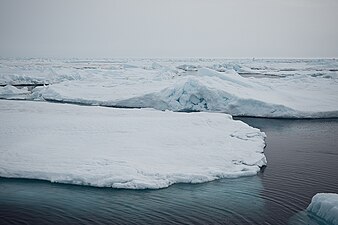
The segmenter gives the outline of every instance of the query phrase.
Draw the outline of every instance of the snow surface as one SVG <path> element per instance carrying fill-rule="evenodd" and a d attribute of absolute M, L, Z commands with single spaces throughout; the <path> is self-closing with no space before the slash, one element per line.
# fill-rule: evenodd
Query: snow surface
<path fill-rule="evenodd" d="M 238 116 L 276 117 L 293 118 L 311 118 L 338 117 L 338 82 L 330 82 L 326 79 L 309 77 L 305 78 L 276 79 L 272 81 L 264 79 L 253 79 L 243 78 L 234 71 L 228 71 L 228 73 L 221 73 L 205 68 L 200 68 L 196 75 L 190 75 L 173 79 L 167 79 L 155 81 L 143 81 L 136 78 L 136 81 L 116 82 L 97 81 L 94 86 L 94 81 L 62 82 L 36 91 L 35 95 L 37 99 L 74 103 L 122 107 L 128 107 L 153 108 L 161 110 L 184 111 L 208 111 L 223 112 Z"/>
<path fill-rule="evenodd" d="M 311 202 L 307 209 L 307 211 L 312 213 L 319 217 L 320 218 L 333 225 L 338 225 L 338 194 L 330 193 L 318 193 L 313 197 Z"/>
<path fill-rule="evenodd" d="M 338 117 L 338 60 L 235 60 L 213 59 L 142 59 L 98 60 L 47 60 L 32 59 L 28 60 L 2 60 L 0 67 L 0 83 L 5 84 L 39 83 L 50 85 L 45 87 L 36 87 L 31 93 L 19 96 L 22 98 L 32 100 L 42 100 L 94 105 L 122 107 L 152 108 L 161 110 L 182 111 L 200 111 L 223 112 L 238 116 L 277 117 L 290 118 L 319 118 Z M 0 94 L 0 98 L 13 99 L 19 95 Z M 264 78 L 243 77 L 238 74 L 255 75 L 259 74 Z M 277 79 L 272 77 L 283 77 Z"/>
<path fill-rule="evenodd" d="M 263 153 L 265 134 L 240 121 L 234 121 L 230 115 L 218 113 L 182 113 L 166 111 L 158 111 L 150 109 L 121 109 L 93 106 L 84 106 L 27 101 L 16 101 L 0 100 L 0 177 L 43 179 L 55 182 L 107 187 L 135 189 L 154 188 L 163 188 L 175 183 L 197 183 L 209 181 L 221 178 L 232 178 L 242 176 L 255 175 L 267 161 Z"/>
<path fill-rule="evenodd" d="M 24 88 L 19 89 L 15 87 L 10 85 L 7 85 L 3 87 L 0 87 L 0 98 L 11 99 L 26 99 L 30 92 L 29 92 L 27 87 L 22 87 Z"/>

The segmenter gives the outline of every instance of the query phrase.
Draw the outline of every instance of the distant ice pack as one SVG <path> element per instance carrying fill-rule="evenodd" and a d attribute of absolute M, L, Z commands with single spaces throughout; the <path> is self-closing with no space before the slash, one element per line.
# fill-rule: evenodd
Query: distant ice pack
<path fill-rule="evenodd" d="M 159 59 L 155 60 L 143 59 L 99 60 L 41 60 L 3 60 L 0 69 L 0 82 L 4 85 L 32 84 L 49 85 L 36 87 L 30 91 L 10 86 L 0 88 L 0 98 L 11 99 L 19 99 L 42 100 L 92 105 L 138 108 L 152 108 L 161 110 L 223 112 L 236 116 L 246 116 L 282 118 L 321 118 L 338 117 L 338 60 L 233 60 L 211 59 Z"/>

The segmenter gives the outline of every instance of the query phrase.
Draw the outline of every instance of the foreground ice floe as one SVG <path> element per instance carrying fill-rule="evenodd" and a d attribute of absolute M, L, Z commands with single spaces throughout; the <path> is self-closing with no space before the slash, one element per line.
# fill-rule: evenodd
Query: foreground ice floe
<path fill-rule="evenodd" d="M 24 83 L 33 84 L 49 84 L 49 86 L 36 87 L 28 94 L 10 94 L 0 91 L 0 98 L 17 99 L 42 100 L 104 106 L 153 108 L 162 110 L 181 111 L 201 111 L 224 112 L 238 116 L 276 117 L 291 118 L 319 118 L 338 117 L 338 65 L 337 60 L 241 60 L 226 61 L 213 59 L 189 60 L 180 59 L 170 60 L 145 60 L 147 59 L 114 61 L 104 60 L 98 61 L 92 60 L 82 61 L 78 60 L 68 61 L 43 60 L 39 61 L 18 61 L 12 60 L 5 61 L 0 69 L 0 83 L 16 85 Z M 256 74 L 274 76 L 286 76 L 283 78 L 257 78 L 240 76 L 239 74 Z"/>
<path fill-rule="evenodd" d="M 89 185 L 103 187 L 128 188 L 134 189 L 153 188 L 163 188 L 175 183 L 197 183 L 209 181 L 221 178 L 229 178 L 241 176 L 255 175 L 266 162 L 263 152 L 265 134 L 239 121 L 233 121 L 230 115 L 214 113 L 176 113 L 167 111 L 163 112 L 147 109 L 118 109 L 102 107 L 94 107 L 26 101 L 16 101 L 0 100 L 0 177 L 43 179 L 55 182 Z"/>
<path fill-rule="evenodd" d="M 338 225 L 338 194 L 330 193 L 318 193 L 313 197 L 310 205 L 308 206 L 307 211 L 312 213 L 330 224 L 334 225 Z"/>

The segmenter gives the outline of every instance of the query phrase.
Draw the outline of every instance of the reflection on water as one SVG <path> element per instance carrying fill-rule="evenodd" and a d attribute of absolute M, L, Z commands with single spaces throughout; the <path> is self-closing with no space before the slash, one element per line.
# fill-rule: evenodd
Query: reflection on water
<path fill-rule="evenodd" d="M 270 215 L 269 221 L 273 224 L 286 224 L 293 215 L 297 212 L 303 211 L 311 201 L 312 196 L 319 192 L 333 192 L 338 193 L 338 176 L 336 172 L 338 165 L 338 119 L 302 120 L 270 119 L 246 118 L 240 118 L 245 122 L 262 130 L 267 134 L 267 147 L 265 152 L 268 160 L 268 165 L 262 176 L 263 189 L 262 198 L 266 199 L 266 210 Z M 292 224 L 317 224 L 318 221 L 313 218 L 308 217 L 307 213 L 303 212 L 302 217 L 292 218 Z"/>
<path fill-rule="evenodd" d="M 75 223 L 79 222 L 84 223 L 133 223 L 137 224 L 162 223 L 175 223 L 188 222 L 192 224 L 219 223 L 230 222 L 234 224 L 248 223 L 252 221 L 258 221 L 263 214 L 264 200 L 259 196 L 262 189 L 261 179 L 257 177 L 246 177 L 239 179 L 230 179 L 196 185 L 183 184 L 175 185 L 166 189 L 156 190 L 120 190 L 105 188 L 95 188 L 55 184 L 39 181 L 8 179 L 2 179 L 0 194 L 2 219 L 6 219 L 6 222 L 11 223 L 22 218 L 28 219 L 32 223 L 53 223 L 58 222 Z"/>
<path fill-rule="evenodd" d="M 267 146 L 265 151 L 268 161 L 268 166 L 258 176 L 235 179 L 227 179 L 201 184 L 177 184 L 165 189 L 157 190 L 120 190 L 105 188 L 96 188 L 70 185 L 56 184 L 40 181 L 13 179 L 0 179 L 0 224 L 13 224 L 25 221 L 31 224 L 58 224 L 62 223 L 73 224 L 134 224 L 148 224 L 152 223 L 171 224 L 204 224 L 208 223 L 237 224 L 323 224 L 317 218 L 311 217 L 304 211 L 314 194 L 318 192 L 338 192 L 338 178 L 336 172 L 338 164 L 338 119 L 322 120 L 281 120 L 273 119 L 239 118 L 251 125 L 262 129 L 267 135 Z"/>
<path fill-rule="evenodd" d="M 307 213 L 306 210 L 300 212 L 295 214 L 295 215 L 291 217 L 288 223 L 288 225 L 298 225 L 302 224 L 311 225 L 333 225 L 328 223 L 322 219 L 313 215 Z"/>

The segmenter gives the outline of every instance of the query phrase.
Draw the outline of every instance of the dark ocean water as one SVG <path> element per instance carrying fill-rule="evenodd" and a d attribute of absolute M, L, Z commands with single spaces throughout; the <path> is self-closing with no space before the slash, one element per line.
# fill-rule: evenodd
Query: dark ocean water
<path fill-rule="evenodd" d="M 257 176 L 234 179 L 224 179 L 202 184 L 177 184 L 165 189 L 157 190 L 121 190 L 49 183 L 42 181 L 18 179 L 0 179 L 0 224 L 274 224 L 325 224 L 304 211 L 311 200 L 312 196 L 318 192 L 338 192 L 338 119 L 306 120 L 299 120 L 244 118 L 239 118 L 245 122 L 267 133 L 267 146 L 265 150 L 269 165 Z"/>

